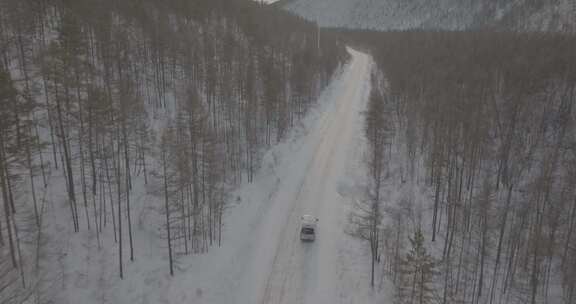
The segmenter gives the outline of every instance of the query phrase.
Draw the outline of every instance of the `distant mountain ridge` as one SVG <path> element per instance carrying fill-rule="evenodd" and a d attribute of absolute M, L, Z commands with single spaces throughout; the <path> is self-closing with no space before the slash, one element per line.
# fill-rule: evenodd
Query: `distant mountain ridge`
<path fill-rule="evenodd" d="M 319 22 L 322 27 L 340 27 L 383 30 L 398 30 L 414 28 L 453 30 L 488 28 L 500 30 L 539 31 L 569 31 L 576 32 L 576 1 L 572 0 L 441 0 L 437 1 L 423 0 L 282 0 L 272 4 L 284 8 L 310 20 Z"/>

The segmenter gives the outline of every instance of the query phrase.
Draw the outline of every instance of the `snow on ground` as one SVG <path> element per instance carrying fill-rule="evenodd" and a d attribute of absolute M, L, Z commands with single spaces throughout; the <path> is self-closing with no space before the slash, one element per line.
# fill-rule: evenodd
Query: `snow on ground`
<path fill-rule="evenodd" d="M 283 143 L 278 144 L 267 153 L 253 183 L 240 186 L 232 195 L 224 226 L 222 248 L 214 247 L 206 254 L 177 257 L 175 277 L 169 276 L 163 223 L 151 221 L 153 212 L 159 212 L 158 198 L 150 195 L 150 188 L 138 183 L 134 185 L 132 222 L 134 233 L 135 261 L 130 263 L 126 223 L 124 223 L 124 280 L 118 278 L 118 251 L 111 229 L 105 229 L 100 238 L 100 249 L 93 229 L 73 234 L 67 209 L 63 180 L 56 177 L 45 196 L 47 204 L 45 214 L 48 232 L 61 236 L 52 240 L 52 253 L 58 255 L 50 268 L 62 277 L 61 284 L 47 283 L 46 287 L 57 294 L 56 303 L 196 303 L 200 304 L 309 303 L 378 303 L 383 295 L 372 292 L 369 286 L 369 252 L 364 244 L 344 232 L 352 198 L 342 195 L 341 187 L 355 183 L 364 175 L 361 168 L 363 115 L 369 91 L 372 62 L 368 55 L 349 49 L 351 60 L 335 77 L 320 97 L 317 105 Z M 311 214 L 319 218 L 316 242 L 302 244 L 299 239 L 300 218 L 302 214 Z"/>
<path fill-rule="evenodd" d="M 186 269 L 179 271 L 165 292 L 167 303 L 191 302 L 216 304 L 221 303 L 374 303 L 378 295 L 372 294 L 369 287 L 369 265 L 363 244 L 343 233 L 350 204 L 349 200 L 339 195 L 337 189 L 339 184 L 347 181 L 346 172 L 359 164 L 360 154 L 358 140 L 362 138 L 362 116 L 369 90 L 369 78 L 372 62 L 366 54 L 350 50 L 352 57 L 351 61 L 320 97 L 319 107 L 306 118 L 301 129 L 293 133 L 289 140 L 273 148 L 265 157 L 264 164 L 254 183 L 241 188 L 234 196 L 237 203 L 227 218 L 222 247 L 211 250 L 209 255 L 191 257 L 182 263 L 190 265 Z M 319 218 L 317 240 L 312 243 L 303 243 L 298 239 L 301 214 L 311 214 Z"/>

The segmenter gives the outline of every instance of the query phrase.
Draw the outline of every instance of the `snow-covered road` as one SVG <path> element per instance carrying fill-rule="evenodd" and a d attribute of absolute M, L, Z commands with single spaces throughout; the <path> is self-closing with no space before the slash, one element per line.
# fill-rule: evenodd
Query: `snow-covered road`
<path fill-rule="evenodd" d="M 368 287 L 366 250 L 359 241 L 354 240 L 344 232 L 350 199 L 340 196 L 337 190 L 340 185 L 350 180 L 349 167 L 360 166 L 363 117 L 369 90 L 372 61 L 368 55 L 349 49 L 351 60 L 323 93 L 318 102 L 319 106 L 304 121 L 304 127 L 276 147 L 266 156 L 261 170 L 254 183 L 239 190 L 237 195 L 240 202 L 233 208 L 227 220 L 223 246 L 209 255 L 194 258 L 192 267 L 186 270 L 182 278 L 176 278 L 167 294 L 169 304 L 192 299 L 194 303 L 292 303 L 364 303 L 373 296 Z M 302 243 L 299 239 L 300 217 L 304 214 L 312 214 L 319 218 L 316 242 Z"/>
<path fill-rule="evenodd" d="M 278 239 L 276 247 L 271 251 L 259 251 L 266 255 L 274 255 L 270 267 L 264 267 L 267 271 L 261 274 L 261 284 L 256 294 L 260 295 L 259 303 L 337 303 L 340 270 L 338 266 L 339 238 L 344 227 L 341 222 L 346 217 L 342 212 L 345 201 L 337 192 L 338 182 L 344 178 L 345 169 L 349 160 L 354 159 L 350 154 L 354 145 L 356 136 L 362 136 L 358 124 L 360 115 L 365 103 L 365 94 L 370 68 L 370 60 L 367 55 L 351 50 L 352 60 L 340 79 L 341 84 L 334 93 L 333 98 L 334 107 L 323 113 L 318 122 L 307 136 L 307 158 L 292 160 L 296 162 L 305 162 L 295 166 L 299 172 L 287 175 L 280 183 L 279 191 L 274 198 L 273 205 L 290 205 L 289 211 L 282 217 L 270 217 L 267 225 L 282 225 L 281 234 L 272 236 Z M 319 218 L 317 240 L 312 243 L 302 243 L 299 239 L 300 216 L 304 214 L 310 214 Z M 268 257 L 257 257 L 259 261 L 269 261 Z M 264 237 L 269 229 L 261 230 Z"/>

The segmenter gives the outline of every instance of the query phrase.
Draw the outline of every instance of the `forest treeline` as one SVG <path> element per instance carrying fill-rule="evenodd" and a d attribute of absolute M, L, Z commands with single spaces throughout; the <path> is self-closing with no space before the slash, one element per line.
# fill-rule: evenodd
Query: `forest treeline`
<path fill-rule="evenodd" d="M 0 303 L 50 303 L 66 273 L 59 266 L 67 252 L 54 240 L 70 238 L 70 232 L 88 231 L 84 242 L 97 243 L 98 248 L 112 248 L 108 260 L 117 262 L 119 276 L 123 278 L 125 264 L 136 259 L 134 212 L 151 206 L 142 206 L 142 190 L 153 196 L 155 215 L 147 225 L 160 225 L 172 275 L 174 258 L 178 255 L 207 252 L 209 247 L 220 242 L 228 190 L 243 181 L 252 181 L 260 159 L 266 148 L 282 139 L 306 112 L 339 65 L 347 58 L 344 46 L 328 33 L 319 39 L 316 26 L 290 14 L 248 0 L 121 0 L 0 0 L 0 188 Z"/>
<path fill-rule="evenodd" d="M 396 303 L 576 303 L 576 106 L 576 39 L 573 35 L 525 33 L 407 31 L 403 32 L 346 32 L 348 40 L 373 54 L 378 70 L 374 73 L 366 123 L 368 181 L 368 198 L 362 209 L 363 228 L 372 248 L 372 258 L 396 286 Z M 385 197 L 402 189 L 403 194 Z"/>

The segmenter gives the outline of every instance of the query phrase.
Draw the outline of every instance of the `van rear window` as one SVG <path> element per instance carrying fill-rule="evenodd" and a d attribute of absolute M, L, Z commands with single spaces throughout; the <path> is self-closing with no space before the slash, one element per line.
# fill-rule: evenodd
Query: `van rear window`
<path fill-rule="evenodd" d="M 302 233 L 307 234 L 314 234 L 314 229 L 312 228 L 302 228 Z"/>

